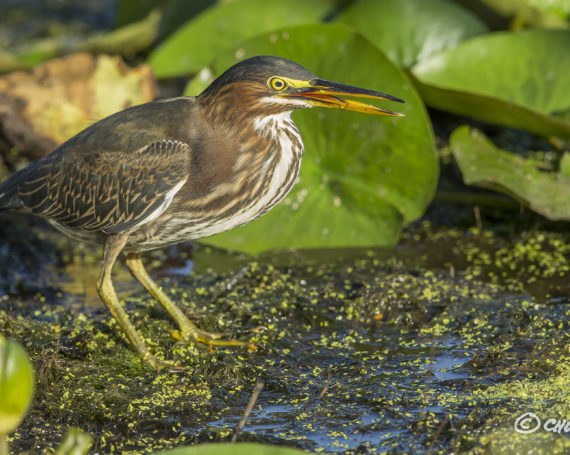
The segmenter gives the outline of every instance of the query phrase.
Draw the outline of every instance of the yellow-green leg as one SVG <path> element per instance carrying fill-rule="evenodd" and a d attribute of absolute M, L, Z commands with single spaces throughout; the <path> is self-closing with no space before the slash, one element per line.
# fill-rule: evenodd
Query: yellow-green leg
<path fill-rule="evenodd" d="M 112 268 L 119 254 L 124 247 L 128 239 L 128 235 L 117 235 L 108 237 L 104 245 L 103 262 L 102 268 L 97 283 L 97 289 L 102 300 L 108 308 L 112 315 L 118 322 L 123 332 L 137 352 L 151 367 L 157 368 L 163 365 L 154 357 L 150 353 L 146 345 L 129 319 L 118 299 L 112 283 L 111 274 Z"/>
<path fill-rule="evenodd" d="M 149 276 L 142 262 L 138 253 L 129 253 L 126 260 L 127 266 L 135 278 L 163 307 L 174 320 L 177 324 L 184 339 L 190 339 L 208 345 L 237 346 L 246 346 L 254 349 L 253 344 L 234 340 L 219 340 L 223 335 L 206 332 L 200 329 L 188 319 L 184 313 Z"/>

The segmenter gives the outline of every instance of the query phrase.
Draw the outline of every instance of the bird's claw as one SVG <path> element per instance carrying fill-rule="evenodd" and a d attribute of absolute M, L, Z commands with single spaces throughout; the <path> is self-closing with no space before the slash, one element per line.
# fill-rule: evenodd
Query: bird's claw
<path fill-rule="evenodd" d="M 209 347 L 218 346 L 235 346 L 244 347 L 250 350 L 257 350 L 258 348 L 255 344 L 245 341 L 241 341 L 234 339 L 222 339 L 225 335 L 221 333 L 210 333 L 197 328 L 193 328 L 183 332 L 176 330 L 172 332 L 172 336 L 177 340 L 192 341 Z"/>
<path fill-rule="evenodd" d="M 160 371 L 179 372 L 185 369 L 180 365 L 176 364 L 176 362 L 172 360 L 160 359 L 152 355 L 147 354 L 144 358 L 148 365 L 155 370 Z"/>

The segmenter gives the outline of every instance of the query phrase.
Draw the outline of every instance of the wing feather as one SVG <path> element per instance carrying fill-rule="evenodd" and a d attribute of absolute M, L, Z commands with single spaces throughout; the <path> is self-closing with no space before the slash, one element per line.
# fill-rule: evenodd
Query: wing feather
<path fill-rule="evenodd" d="M 164 140 L 154 142 L 133 152 L 112 152 L 80 153 L 65 150 L 39 162 L 19 188 L 18 196 L 26 207 L 35 213 L 73 228 L 110 233 L 122 232 L 145 223 L 157 217 L 167 209 L 172 199 L 188 178 L 190 155 L 190 147 L 184 142 L 172 140 Z"/>

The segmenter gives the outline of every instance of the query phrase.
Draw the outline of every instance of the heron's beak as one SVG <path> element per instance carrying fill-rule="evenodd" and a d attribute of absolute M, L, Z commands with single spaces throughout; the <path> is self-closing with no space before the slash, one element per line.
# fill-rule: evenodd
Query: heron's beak
<path fill-rule="evenodd" d="M 359 112 L 376 115 L 397 116 L 404 116 L 404 114 L 398 113 L 358 101 L 341 98 L 345 96 L 394 101 L 404 103 L 404 101 L 396 97 L 375 91 L 320 79 L 314 79 L 303 84 L 299 84 L 292 90 L 279 96 L 286 98 L 301 99 L 314 106 L 341 109 Z"/>

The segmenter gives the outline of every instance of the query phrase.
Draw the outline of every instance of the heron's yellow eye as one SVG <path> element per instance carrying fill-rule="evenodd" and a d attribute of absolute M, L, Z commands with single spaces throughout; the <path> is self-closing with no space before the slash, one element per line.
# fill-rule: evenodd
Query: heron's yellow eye
<path fill-rule="evenodd" d="M 271 88 L 278 91 L 284 90 L 287 86 L 287 85 L 286 81 L 278 77 L 271 77 L 268 82 Z"/>

